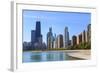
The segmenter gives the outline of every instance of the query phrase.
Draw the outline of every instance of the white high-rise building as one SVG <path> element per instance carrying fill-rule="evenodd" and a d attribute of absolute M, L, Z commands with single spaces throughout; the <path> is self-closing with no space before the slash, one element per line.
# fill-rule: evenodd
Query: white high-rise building
<path fill-rule="evenodd" d="M 64 37 L 63 41 L 64 43 L 64 48 L 67 48 L 69 44 L 69 36 L 68 27 L 65 27 L 64 32 Z"/>

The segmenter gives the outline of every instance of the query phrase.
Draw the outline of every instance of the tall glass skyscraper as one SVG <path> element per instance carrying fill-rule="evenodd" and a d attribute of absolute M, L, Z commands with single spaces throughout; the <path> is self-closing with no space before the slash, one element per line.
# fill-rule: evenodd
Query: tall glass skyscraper
<path fill-rule="evenodd" d="M 49 49 L 53 48 L 53 39 L 52 28 L 50 26 L 49 31 L 47 34 L 47 48 Z"/>
<path fill-rule="evenodd" d="M 36 34 L 35 30 L 32 30 L 31 33 L 31 42 L 34 43 L 35 43 L 35 38 L 36 40 L 35 35 Z"/>
<path fill-rule="evenodd" d="M 36 42 L 40 41 L 37 39 L 41 37 L 41 25 L 40 21 L 36 21 Z"/>
<path fill-rule="evenodd" d="M 36 34 L 35 30 L 32 30 L 31 33 L 31 48 L 34 49 L 34 43 L 36 42 L 35 38 L 36 40 L 35 35 Z"/>
<path fill-rule="evenodd" d="M 41 49 L 42 45 L 42 38 L 41 29 L 41 25 L 40 21 L 36 21 L 36 29 L 31 31 L 31 48 L 34 49 L 36 48 Z"/>
<path fill-rule="evenodd" d="M 69 43 L 69 36 L 68 27 L 65 27 L 64 32 L 64 48 L 67 48 Z"/>

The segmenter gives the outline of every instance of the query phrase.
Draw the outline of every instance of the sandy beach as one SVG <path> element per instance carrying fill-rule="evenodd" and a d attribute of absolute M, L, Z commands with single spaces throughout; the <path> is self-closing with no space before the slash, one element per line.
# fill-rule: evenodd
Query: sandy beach
<path fill-rule="evenodd" d="M 68 50 L 70 51 L 66 51 L 68 55 L 73 57 L 85 59 L 90 59 L 91 57 L 91 50 Z"/>

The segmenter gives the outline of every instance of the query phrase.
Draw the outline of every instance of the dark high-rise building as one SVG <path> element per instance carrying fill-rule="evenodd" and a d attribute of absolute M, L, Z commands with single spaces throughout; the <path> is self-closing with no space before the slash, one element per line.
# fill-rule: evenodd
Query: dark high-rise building
<path fill-rule="evenodd" d="M 68 46 L 71 46 L 71 40 L 69 40 Z"/>
<path fill-rule="evenodd" d="M 36 29 L 31 31 L 31 48 L 34 49 L 41 49 L 42 45 L 42 38 L 41 29 L 41 25 L 40 21 L 36 21 Z"/>
<path fill-rule="evenodd" d="M 35 35 L 36 37 L 35 32 L 36 34 L 35 30 L 32 30 L 31 33 L 31 42 L 34 43 L 35 43 L 35 38 L 36 40 Z"/>
<path fill-rule="evenodd" d="M 33 30 L 31 32 L 31 48 L 33 49 L 34 48 L 34 44 L 36 41 L 36 32 L 37 31 Z"/>
<path fill-rule="evenodd" d="M 73 47 L 75 45 L 77 45 L 77 38 L 74 34 L 74 36 L 72 36 L 72 43 Z"/>
<path fill-rule="evenodd" d="M 82 43 L 82 34 L 83 33 L 79 34 L 79 44 Z"/>
<path fill-rule="evenodd" d="M 36 42 L 38 42 L 38 38 L 41 37 L 41 25 L 40 21 L 36 21 Z"/>

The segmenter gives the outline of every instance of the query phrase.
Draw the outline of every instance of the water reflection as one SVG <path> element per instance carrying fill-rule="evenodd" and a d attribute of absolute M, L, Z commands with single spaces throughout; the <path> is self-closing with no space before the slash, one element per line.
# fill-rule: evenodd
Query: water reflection
<path fill-rule="evenodd" d="M 52 51 L 48 52 L 23 52 L 23 62 L 37 62 L 50 61 L 58 61 L 69 60 L 73 60 L 77 58 L 73 58 L 69 56 L 68 56 L 66 52 L 59 52 L 55 51 Z"/>

